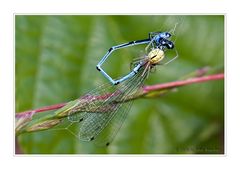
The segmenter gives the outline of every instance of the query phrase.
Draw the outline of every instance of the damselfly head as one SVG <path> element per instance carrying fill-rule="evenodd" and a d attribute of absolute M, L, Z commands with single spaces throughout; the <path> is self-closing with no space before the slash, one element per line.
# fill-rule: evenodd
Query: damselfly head
<path fill-rule="evenodd" d="M 172 36 L 171 35 L 169 32 L 161 32 L 157 34 L 153 37 L 153 39 L 157 46 L 161 45 L 161 41 L 164 39 L 168 39 Z"/>
<path fill-rule="evenodd" d="M 164 51 L 160 49 L 156 48 L 158 49 L 153 49 L 153 50 L 149 52 L 148 57 L 149 60 L 151 64 L 156 64 L 160 62 L 162 59 L 163 61 L 164 55 Z"/>
<path fill-rule="evenodd" d="M 174 43 L 171 41 L 166 39 L 162 39 L 160 43 L 162 47 L 166 47 L 168 49 L 173 49 L 174 47 Z"/>

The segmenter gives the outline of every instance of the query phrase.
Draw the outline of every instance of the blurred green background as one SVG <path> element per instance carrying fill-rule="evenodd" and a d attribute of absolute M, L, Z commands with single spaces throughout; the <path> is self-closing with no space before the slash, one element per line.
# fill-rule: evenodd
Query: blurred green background
<path fill-rule="evenodd" d="M 158 31 L 168 31 L 173 28 L 175 24 L 179 23 L 176 30 L 176 45 L 179 55 L 178 59 L 166 66 L 157 68 L 156 72 L 152 73 L 144 84 L 151 85 L 176 80 L 189 73 L 205 66 L 212 68 L 223 68 L 224 64 L 224 16 L 145 16 L 49 16 L 28 16 L 16 15 L 15 20 L 15 65 L 15 76 L 16 112 L 18 112 L 73 100 L 102 83 L 108 81 L 95 69 L 96 65 L 111 46 L 126 42 L 147 38 L 149 32 Z M 67 131 L 61 130 L 56 131 L 50 130 L 39 132 L 23 134 L 17 137 L 18 145 L 22 153 L 38 154 L 45 153 L 112 153 L 135 154 L 156 154 L 207 153 L 224 153 L 224 81 L 220 80 L 186 86 L 159 98 L 139 99 L 134 102 L 126 120 L 111 145 L 105 148 L 98 147 L 78 140 Z M 144 48 L 140 46 L 119 51 L 103 66 L 114 78 L 128 73 L 131 60 L 141 54 Z"/>

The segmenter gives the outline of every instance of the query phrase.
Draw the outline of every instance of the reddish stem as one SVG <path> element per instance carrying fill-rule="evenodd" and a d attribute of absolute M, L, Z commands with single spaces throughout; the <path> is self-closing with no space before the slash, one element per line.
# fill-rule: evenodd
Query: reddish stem
<path fill-rule="evenodd" d="M 57 104 L 43 107 L 38 109 L 26 111 L 19 113 L 18 113 L 14 116 L 17 118 L 27 117 L 30 117 L 37 113 L 42 112 L 53 110 L 59 109 L 66 105 L 68 103 L 59 103 L 61 104 Z"/>
<path fill-rule="evenodd" d="M 147 93 L 151 91 L 166 89 L 170 88 L 177 87 L 190 84 L 203 82 L 207 81 L 223 79 L 224 78 L 224 74 L 222 73 L 220 74 L 210 75 L 208 76 L 193 78 L 185 80 L 176 81 L 162 84 L 159 84 L 148 86 L 143 87 L 144 93 Z"/>
<path fill-rule="evenodd" d="M 167 83 L 154 85 L 149 86 L 145 86 L 144 85 L 143 90 L 145 94 L 149 92 L 159 90 L 172 88 L 195 83 L 199 83 L 208 81 L 224 79 L 224 74 L 222 73 L 220 74 L 218 74 L 206 76 L 194 78 L 192 78 L 185 80 L 181 80 Z M 46 106 L 38 109 L 26 111 L 19 113 L 18 113 L 14 116 L 17 118 L 30 117 L 37 113 L 46 111 L 55 110 L 61 108 L 67 104 L 68 103 L 61 103 L 59 104 L 52 105 L 50 106 Z"/>

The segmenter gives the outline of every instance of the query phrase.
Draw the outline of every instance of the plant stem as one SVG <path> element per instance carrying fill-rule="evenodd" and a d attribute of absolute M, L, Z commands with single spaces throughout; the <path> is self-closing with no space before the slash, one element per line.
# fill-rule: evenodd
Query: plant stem
<path fill-rule="evenodd" d="M 60 124 L 63 119 L 68 116 L 68 111 L 69 107 L 74 107 L 76 110 L 76 103 L 81 103 L 77 109 L 81 111 L 85 112 L 88 108 L 84 108 L 85 104 L 89 101 L 83 96 L 76 100 L 70 102 L 57 104 L 44 107 L 32 110 L 16 113 L 15 117 L 16 121 L 15 127 L 16 125 L 16 136 L 22 133 L 39 131 L 48 129 L 52 128 L 57 125 Z M 126 102 L 137 99 L 141 97 L 149 98 L 159 96 L 168 92 L 172 89 L 190 84 L 206 82 L 215 80 L 219 80 L 224 79 L 224 73 L 215 74 L 204 76 L 209 70 L 209 67 L 204 67 L 193 72 L 185 76 L 181 79 L 176 81 L 148 86 L 143 86 L 140 92 L 135 95 L 129 95 L 126 100 L 122 101 L 114 101 L 117 102 Z M 105 96 L 87 96 L 88 99 L 101 100 L 106 98 L 106 94 Z M 59 110 L 56 112 L 43 115 L 38 114 L 38 113 L 55 110 L 63 108 L 63 110 Z M 87 110 L 93 112 L 97 111 L 102 113 L 105 108 L 91 108 L 94 110 Z M 68 104 L 67 111 L 63 107 Z M 110 93 L 108 95 L 112 96 L 114 94 Z M 109 107 L 111 110 L 111 104 Z"/>
<path fill-rule="evenodd" d="M 218 74 L 216 74 L 207 76 L 192 78 L 185 80 L 179 80 L 177 81 L 160 84 L 152 85 L 143 87 L 143 94 L 141 95 L 145 95 L 151 92 L 165 89 L 169 89 L 178 87 L 195 83 L 201 83 L 203 82 L 217 80 L 224 79 L 224 74 L 222 73 Z M 54 110 L 60 109 L 68 103 L 61 103 L 59 104 L 58 104 L 47 106 L 40 108 L 32 110 L 21 112 L 16 114 L 15 117 L 18 118 L 30 117 L 37 113 L 42 112 Z M 135 98 L 139 97 L 138 95 L 137 97 L 133 97 Z"/>
<path fill-rule="evenodd" d="M 222 73 L 218 74 L 217 74 L 201 77 L 193 78 L 185 80 L 181 80 L 167 83 L 153 85 L 149 86 L 145 86 L 143 87 L 144 93 L 150 93 L 148 92 L 159 90 L 173 88 L 182 86 L 195 83 L 199 83 L 209 81 L 222 79 L 224 78 L 224 74 Z"/>

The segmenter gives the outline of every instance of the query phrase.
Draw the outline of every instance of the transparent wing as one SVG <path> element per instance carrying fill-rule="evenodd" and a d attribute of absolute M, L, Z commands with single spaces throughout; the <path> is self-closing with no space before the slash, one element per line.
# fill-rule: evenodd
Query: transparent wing
<path fill-rule="evenodd" d="M 121 127 L 128 114 L 130 109 L 133 102 L 131 101 L 130 101 L 119 107 L 119 108 L 113 115 L 111 119 L 104 129 L 99 134 L 94 142 L 95 143 L 100 146 L 108 146 L 112 141 Z"/>
<path fill-rule="evenodd" d="M 94 116 L 93 120 L 95 120 L 95 122 L 91 121 L 93 119 L 90 119 L 84 123 L 80 129 L 79 137 L 81 138 L 85 137 L 85 135 L 89 137 L 93 140 L 99 145 L 108 145 L 113 139 L 122 125 L 126 117 L 128 112 L 131 107 L 132 101 L 126 102 L 128 95 L 136 93 L 139 88 L 140 85 L 142 85 L 143 77 L 139 76 L 140 74 L 131 81 L 130 81 L 132 85 L 130 86 L 126 86 L 126 90 L 125 88 L 123 93 L 116 98 L 112 102 L 116 103 L 116 105 L 113 110 L 111 110 L 102 114 L 100 114 L 104 119 L 103 120 L 99 119 L 99 114 L 91 114 L 91 116 Z M 92 136 L 90 137 L 89 134 L 93 135 L 94 133 L 97 137 Z M 97 129 L 92 129 L 91 127 L 95 127 Z M 141 79 L 136 79 L 136 78 L 140 78 Z M 118 102 L 121 101 L 120 103 Z"/>
<path fill-rule="evenodd" d="M 94 90 L 88 93 L 79 99 L 79 104 L 73 109 L 69 113 L 68 119 L 71 121 L 80 123 L 80 127 L 78 135 L 80 139 L 86 141 L 90 141 L 94 140 L 98 143 L 101 143 L 105 145 L 109 143 L 114 137 L 121 126 L 131 106 L 132 101 L 124 102 L 128 99 L 129 95 L 133 95 L 138 92 L 139 87 L 142 85 L 146 75 L 142 75 L 143 69 L 139 69 L 141 70 L 134 76 L 126 81 L 114 86 L 112 85 L 105 85 L 101 86 Z M 104 130 L 103 135 L 97 136 Z"/>
<path fill-rule="evenodd" d="M 99 106 L 104 104 L 108 98 L 112 95 L 112 91 L 111 93 L 112 88 L 110 84 L 108 83 L 109 84 L 104 84 L 89 92 L 82 96 L 82 97 L 78 99 L 77 98 L 78 102 L 68 113 L 68 120 L 72 122 L 80 122 L 84 119 L 85 119 L 89 116 L 88 112 L 94 112 L 92 111 L 99 112 L 104 112 L 104 108 L 99 108 Z"/>

